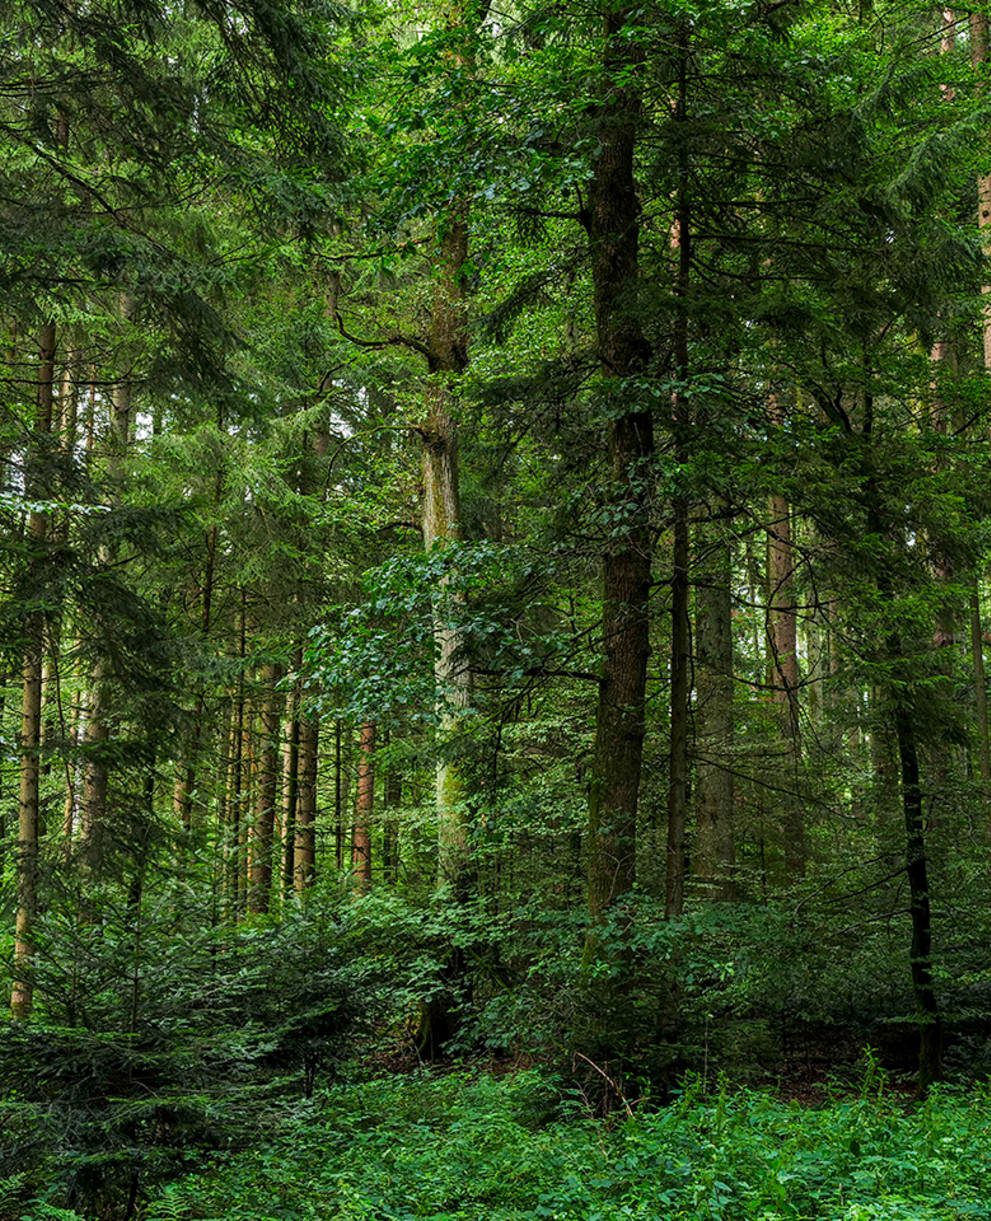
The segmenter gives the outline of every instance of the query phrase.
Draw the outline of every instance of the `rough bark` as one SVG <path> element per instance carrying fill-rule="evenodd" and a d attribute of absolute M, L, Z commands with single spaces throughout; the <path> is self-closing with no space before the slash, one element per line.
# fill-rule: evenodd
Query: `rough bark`
<path fill-rule="evenodd" d="M 735 898 L 735 856 L 732 818 L 734 798 L 733 766 L 734 700 L 731 577 L 731 552 L 724 540 L 713 541 L 707 568 L 696 590 L 695 667 L 696 686 L 695 733 L 696 774 L 696 831 L 693 858 L 693 874 L 705 897 L 726 901 Z"/>
<path fill-rule="evenodd" d="M 426 418 L 421 430 L 422 450 L 423 505 L 422 524 L 424 545 L 427 551 L 462 540 L 458 461 L 458 438 L 452 408 L 459 378 L 468 365 L 466 316 L 463 274 L 468 255 L 467 210 L 457 207 L 445 216 L 438 251 L 428 350 L 430 370 L 426 395 Z M 464 775 L 461 766 L 445 752 L 471 701 L 470 674 L 463 658 L 464 644 L 462 633 L 450 625 L 451 613 L 443 604 L 452 597 L 449 586 L 442 586 L 437 595 L 435 677 L 438 695 L 438 737 L 442 752 L 437 764 L 436 801 L 438 828 L 438 880 L 460 892 L 466 888 L 469 869 Z"/>
<path fill-rule="evenodd" d="M 364 722 L 361 728 L 355 818 L 352 834 L 352 872 L 357 893 L 366 893 L 371 887 L 372 880 L 371 839 L 371 829 L 374 810 L 374 798 L 376 727 L 375 722 Z"/>
<path fill-rule="evenodd" d="M 271 900 L 274 831 L 279 777 L 279 732 L 282 698 L 277 686 L 281 671 L 277 663 L 268 663 L 262 669 L 260 680 L 261 687 L 258 722 L 259 744 L 256 757 L 255 810 L 253 815 L 249 875 L 249 911 L 256 914 L 268 912 Z"/>
<path fill-rule="evenodd" d="M 607 88 L 595 111 L 598 142 L 584 223 L 589 238 L 598 360 L 605 396 L 616 410 L 606 438 L 611 468 L 611 497 L 620 526 L 614 527 L 604 549 L 602 643 L 594 753 L 589 786 L 588 851 L 588 905 L 593 918 L 600 919 L 617 898 L 631 890 L 635 881 L 637 814 L 643 749 L 646 676 L 649 650 L 647 606 L 651 579 L 651 543 L 648 519 L 649 460 L 653 452 L 653 422 L 649 411 L 625 409 L 628 394 L 623 381 L 643 371 L 651 354 L 637 317 L 639 214 L 633 161 L 641 101 L 632 85 L 631 44 L 620 36 L 629 14 L 623 7 L 605 15 Z"/>

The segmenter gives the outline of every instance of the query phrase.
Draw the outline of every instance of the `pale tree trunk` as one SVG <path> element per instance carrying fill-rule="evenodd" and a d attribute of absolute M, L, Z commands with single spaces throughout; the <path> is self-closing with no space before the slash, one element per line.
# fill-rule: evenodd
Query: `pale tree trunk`
<path fill-rule="evenodd" d="M 634 171 L 634 153 L 641 101 L 632 86 L 631 45 L 620 34 L 631 14 L 624 7 L 604 12 L 606 74 L 612 78 L 595 110 L 598 127 L 598 143 L 584 224 L 589 237 L 598 361 L 606 395 L 614 399 L 615 413 L 606 438 L 611 468 L 611 497 L 622 524 L 614 529 L 603 554 L 602 648 L 594 750 L 589 789 L 588 844 L 588 906 L 593 919 L 599 921 L 617 899 L 629 892 L 635 883 L 637 815 L 645 726 L 645 696 L 649 638 L 648 601 L 651 579 L 651 546 L 648 485 L 653 444 L 653 423 L 649 410 L 625 410 L 623 381 L 645 369 L 651 353 L 635 312 L 638 277 L 639 210 Z"/>
<path fill-rule="evenodd" d="M 468 234 L 466 209 L 453 209 L 446 218 L 439 249 L 429 345 L 430 367 L 426 398 L 426 420 L 422 427 L 423 527 L 424 546 L 428 551 L 462 540 L 459 485 L 457 431 L 452 409 L 459 379 L 468 365 L 463 272 L 467 260 Z M 450 623 L 453 611 L 450 585 L 442 585 L 437 598 L 435 671 L 438 705 L 438 735 L 442 754 L 437 764 L 436 795 L 438 830 L 438 879 L 458 893 L 467 892 L 469 868 L 465 781 L 462 766 L 447 753 L 470 704 L 471 681 L 464 655 L 464 635 Z"/>
<path fill-rule="evenodd" d="M 359 761 L 355 818 L 352 835 L 352 870 L 356 893 L 366 893 L 371 887 L 372 880 L 371 841 L 371 827 L 374 809 L 374 794 L 376 727 L 375 722 L 364 722 L 361 728 Z"/>
<path fill-rule="evenodd" d="M 42 677 L 45 637 L 45 614 L 37 609 L 29 614 L 25 627 L 25 648 L 22 672 L 22 690 L 17 877 L 17 903 L 12 975 L 11 1016 L 19 1021 L 29 1018 L 33 1003 L 34 925 L 38 908 L 38 868 L 40 829 L 40 748 L 42 701 Z M 28 501 L 44 500 L 46 492 L 43 455 L 51 434 L 56 333 L 54 322 L 43 326 L 39 341 L 39 365 L 34 427 L 25 462 L 25 496 Z M 39 571 L 44 565 L 49 515 L 36 507 L 30 510 L 28 525 L 33 567 Z"/>
<path fill-rule="evenodd" d="M 422 528 L 425 550 L 439 550 L 461 541 L 462 533 L 455 406 L 463 375 L 468 366 L 468 339 L 465 279 L 468 268 L 469 216 L 466 200 L 454 201 L 437 220 L 437 244 L 429 334 L 425 348 L 429 369 L 425 399 L 425 419 L 421 428 L 423 497 Z M 442 581 L 434 599 L 435 677 L 438 755 L 435 794 L 438 840 L 437 882 L 460 903 L 468 898 L 474 884 L 469 842 L 466 772 L 453 754 L 471 702 L 471 678 L 465 654 L 465 636 L 455 623 L 458 599 L 449 581 Z M 439 1055 L 456 1026 L 452 993 L 444 990 L 422 1007 L 418 1037 L 420 1051 L 431 1059 Z M 469 40 L 465 36 L 469 19 L 475 26 L 484 16 L 485 0 L 479 5 L 453 0 L 446 17 L 450 41 L 446 56 L 457 74 L 471 71 Z M 444 973 L 448 982 L 464 976 L 463 950 L 451 947 Z"/>
<path fill-rule="evenodd" d="M 696 590 L 696 688 L 695 727 L 697 824 L 693 860 L 694 876 L 705 898 L 721 900 L 735 899 L 735 855 L 732 816 L 734 799 L 734 699 L 731 580 L 732 572 L 730 546 L 720 538 L 710 539 L 709 559 Z"/>
<path fill-rule="evenodd" d="M 279 736 L 281 697 L 278 687 L 280 668 L 275 662 L 264 665 L 260 678 L 259 721 L 259 745 L 257 753 L 254 813 L 251 842 L 248 907 L 255 914 L 268 912 L 271 900 L 274 831 L 279 777 Z"/>

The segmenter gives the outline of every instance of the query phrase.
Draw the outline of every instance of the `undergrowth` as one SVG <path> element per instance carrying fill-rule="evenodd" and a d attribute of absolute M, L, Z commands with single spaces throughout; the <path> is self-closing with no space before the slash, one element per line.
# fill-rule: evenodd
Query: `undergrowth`
<path fill-rule="evenodd" d="M 861 1092 L 812 1109 L 752 1091 L 706 1093 L 699 1082 L 690 1085 L 673 1105 L 607 1123 L 584 1114 L 580 1100 L 559 1091 L 555 1081 L 532 1071 L 506 1077 L 466 1074 L 394 1078 L 334 1089 L 285 1113 L 278 1128 L 258 1134 L 258 1144 L 164 1189 L 146 1213 L 146 1221 L 440 1221 L 619 1221 L 691 1218 L 712 1221 L 833 1218 L 849 1221 L 958 1221 L 991 1217 L 991 1089 L 941 1090 L 913 1108 L 884 1096 L 883 1081 L 869 1073 Z"/>

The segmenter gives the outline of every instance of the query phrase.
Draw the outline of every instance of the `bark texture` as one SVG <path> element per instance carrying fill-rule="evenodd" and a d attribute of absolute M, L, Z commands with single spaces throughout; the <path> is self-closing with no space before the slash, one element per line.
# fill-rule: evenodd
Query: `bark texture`
<path fill-rule="evenodd" d="M 634 172 L 634 154 L 641 100 L 632 85 L 635 51 L 620 35 L 629 14 L 623 8 L 605 15 L 607 89 L 595 112 L 598 142 L 584 223 L 589 237 L 598 359 L 604 395 L 615 411 L 606 439 L 610 461 L 615 525 L 604 548 L 602 645 L 594 754 L 589 788 L 588 905 L 593 918 L 599 919 L 618 897 L 628 892 L 635 882 L 637 814 L 643 751 L 645 690 L 649 650 L 647 606 L 651 580 L 651 542 L 648 524 L 649 461 L 653 452 L 653 422 L 649 411 L 623 409 L 627 394 L 623 381 L 643 371 L 651 353 L 637 316 L 639 213 Z"/>
<path fill-rule="evenodd" d="M 376 726 L 375 722 L 365 722 L 361 727 L 355 819 L 352 836 L 352 870 L 356 892 L 367 893 L 372 884 L 371 828 L 374 811 L 374 799 Z"/>
<path fill-rule="evenodd" d="M 695 639 L 696 675 L 695 740 L 696 768 L 696 831 L 693 861 L 695 879 L 706 897 L 719 900 L 735 899 L 733 822 L 734 784 L 733 771 L 734 701 L 731 581 L 731 552 L 726 542 L 715 540 L 710 550 L 707 568 L 696 590 L 696 624 Z"/>
<path fill-rule="evenodd" d="M 279 774 L 279 728 L 282 699 L 277 687 L 280 671 L 278 664 L 270 663 L 262 668 L 258 731 L 260 741 L 257 754 L 254 815 L 252 829 L 249 875 L 248 909 L 253 913 L 268 912 L 271 899 L 274 830 Z"/>
<path fill-rule="evenodd" d="M 316 874 L 316 854 L 315 831 L 317 790 L 318 746 L 318 724 L 304 717 L 300 722 L 299 735 L 299 786 L 295 840 L 294 865 L 294 883 L 296 891 L 301 894 L 313 884 Z"/>
<path fill-rule="evenodd" d="M 439 246 L 429 345 L 430 374 L 426 394 L 426 418 L 422 430 L 423 522 L 424 544 L 428 551 L 462 539 L 458 463 L 457 430 L 452 409 L 459 378 L 468 364 L 467 333 L 463 277 L 468 251 L 467 211 L 453 208 L 446 216 Z M 464 774 L 459 763 L 442 755 L 437 765 L 436 796 L 438 827 L 438 880 L 461 892 L 466 889 L 469 866 Z M 439 735 L 442 745 L 454 735 L 471 701 L 471 679 L 464 657 L 463 634 L 450 625 L 450 612 L 443 609 L 451 591 L 442 587 L 437 594 L 435 677 L 438 694 Z"/>

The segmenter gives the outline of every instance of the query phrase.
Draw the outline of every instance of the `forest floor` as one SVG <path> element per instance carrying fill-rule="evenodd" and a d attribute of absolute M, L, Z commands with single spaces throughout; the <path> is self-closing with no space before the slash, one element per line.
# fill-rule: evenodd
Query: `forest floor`
<path fill-rule="evenodd" d="M 146 1221 L 601 1221 L 667 1221 L 671 1219 L 794 1221 L 819 1218 L 841 1221 L 991 1221 L 991 1087 L 936 1089 L 926 1101 L 913 1103 L 902 1090 L 890 1091 L 882 1075 L 867 1071 L 857 1090 L 827 1089 L 819 1105 L 764 1090 L 707 1090 L 696 1080 L 666 1106 L 598 1119 L 558 1080 L 533 1070 L 496 1074 L 473 1070 L 438 1074 L 423 1072 L 330 1088 L 313 1098 L 276 1111 L 253 1146 L 215 1159 L 205 1170 L 165 1187 L 145 1214 Z"/>

